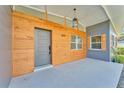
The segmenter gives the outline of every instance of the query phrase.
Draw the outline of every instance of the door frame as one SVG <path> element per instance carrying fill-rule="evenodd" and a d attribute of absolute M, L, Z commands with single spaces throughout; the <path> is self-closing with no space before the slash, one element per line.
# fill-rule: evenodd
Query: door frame
<path fill-rule="evenodd" d="M 53 65 L 52 58 L 52 30 L 48 29 L 40 28 L 42 27 L 35 27 L 34 30 L 34 70 L 35 68 L 35 51 L 36 53 L 35 48 L 35 33 L 36 29 L 48 31 L 50 32 L 50 41 L 51 49 L 50 60 L 50 64 Z"/>

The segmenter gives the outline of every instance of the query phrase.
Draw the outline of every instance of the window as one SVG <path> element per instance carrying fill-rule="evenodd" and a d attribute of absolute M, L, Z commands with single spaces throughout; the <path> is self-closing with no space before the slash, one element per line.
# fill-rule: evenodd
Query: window
<path fill-rule="evenodd" d="M 101 36 L 94 36 L 92 37 L 91 38 L 91 49 L 101 49 Z"/>
<path fill-rule="evenodd" d="M 71 49 L 75 49 L 76 50 L 82 49 L 82 38 L 78 36 L 71 36 Z"/>

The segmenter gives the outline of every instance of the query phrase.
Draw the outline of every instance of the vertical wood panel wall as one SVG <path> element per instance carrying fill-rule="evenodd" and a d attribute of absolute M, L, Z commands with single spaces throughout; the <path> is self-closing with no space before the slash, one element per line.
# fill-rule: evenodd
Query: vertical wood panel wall
<path fill-rule="evenodd" d="M 102 50 L 106 51 L 106 33 L 102 33 Z"/>
<path fill-rule="evenodd" d="M 53 65 L 57 65 L 72 61 L 84 58 L 86 57 L 86 33 L 81 31 L 72 29 L 73 28 L 68 28 L 62 25 L 48 21 L 43 20 L 39 19 L 38 18 L 23 14 L 24 13 L 15 12 L 14 10 L 13 15 L 13 76 L 18 76 L 27 73 L 32 72 L 34 69 L 35 60 L 34 62 L 35 56 L 35 52 L 34 47 L 35 41 L 34 43 L 35 34 L 34 36 L 35 31 L 35 27 L 51 30 L 52 36 L 52 63 Z M 77 35 L 81 37 L 82 37 L 83 41 L 83 49 L 81 50 L 72 50 L 70 49 L 71 41 L 71 35 Z"/>

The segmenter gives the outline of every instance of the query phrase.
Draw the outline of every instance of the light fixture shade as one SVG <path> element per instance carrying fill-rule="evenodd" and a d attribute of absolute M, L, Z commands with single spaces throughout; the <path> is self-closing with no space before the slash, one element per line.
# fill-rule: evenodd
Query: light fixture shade
<path fill-rule="evenodd" d="M 77 18 L 73 18 L 72 23 L 72 27 L 74 28 L 78 28 L 78 19 Z"/>

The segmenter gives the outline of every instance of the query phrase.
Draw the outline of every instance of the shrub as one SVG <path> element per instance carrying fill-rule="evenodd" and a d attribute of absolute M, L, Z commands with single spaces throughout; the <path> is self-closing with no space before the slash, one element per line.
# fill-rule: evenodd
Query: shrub
<path fill-rule="evenodd" d="M 121 47 L 117 48 L 117 54 L 120 55 L 124 55 L 124 47 Z"/>
<path fill-rule="evenodd" d="M 117 55 L 116 58 L 117 62 L 120 63 L 124 63 L 124 55 Z"/>

